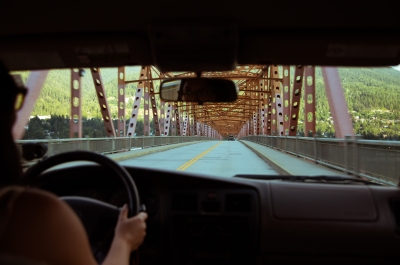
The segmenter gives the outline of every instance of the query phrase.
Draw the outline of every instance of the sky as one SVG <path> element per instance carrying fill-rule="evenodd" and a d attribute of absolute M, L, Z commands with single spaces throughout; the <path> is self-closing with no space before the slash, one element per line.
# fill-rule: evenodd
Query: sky
<path fill-rule="evenodd" d="M 400 65 L 396 66 L 393 66 L 393 68 L 399 71 L 400 71 Z"/>

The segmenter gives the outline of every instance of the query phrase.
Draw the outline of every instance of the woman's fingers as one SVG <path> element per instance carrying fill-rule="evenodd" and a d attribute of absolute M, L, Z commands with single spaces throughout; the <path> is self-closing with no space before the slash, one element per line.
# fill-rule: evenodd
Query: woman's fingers
<path fill-rule="evenodd" d="M 148 217 L 147 213 L 143 212 L 139 212 L 141 213 L 138 213 L 137 217 L 144 221 L 148 218 Z"/>
<path fill-rule="evenodd" d="M 126 220 L 128 215 L 128 209 L 127 204 L 124 204 L 124 205 L 121 210 L 119 215 L 119 219 L 122 220 Z"/>

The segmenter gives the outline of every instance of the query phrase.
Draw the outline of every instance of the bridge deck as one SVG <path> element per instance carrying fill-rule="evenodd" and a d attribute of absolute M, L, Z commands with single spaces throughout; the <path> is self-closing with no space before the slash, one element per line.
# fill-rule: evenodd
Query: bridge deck
<path fill-rule="evenodd" d="M 278 150 L 255 143 L 248 141 L 240 141 L 252 150 L 274 168 L 278 172 L 283 175 L 293 175 L 316 176 L 321 175 L 336 176 L 341 175 L 346 175 L 342 172 L 319 165 L 313 162 L 290 155 Z"/>
<path fill-rule="evenodd" d="M 275 175 L 279 174 L 242 143 L 235 141 L 206 141 L 203 142 L 166 151 L 152 154 L 120 162 L 120 164 L 127 166 L 135 166 L 149 168 L 154 168 L 164 170 L 173 170 L 224 177 L 231 177 L 237 174 L 254 174 Z"/>

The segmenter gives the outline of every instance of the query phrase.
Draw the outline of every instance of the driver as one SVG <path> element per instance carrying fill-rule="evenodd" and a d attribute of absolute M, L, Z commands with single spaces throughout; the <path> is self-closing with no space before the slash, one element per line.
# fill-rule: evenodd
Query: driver
<path fill-rule="evenodd" d="M 37 262 L 52 265 L 65 265 L 69 264 L 78 265 L 93 265 L 97 263 L 91 251 L 88 238 L 82 224 L 77 216 L 67 204 L 61 201 L 53 194 L 41 190 L 25 188 L 22 184 L 22 172 L 19 162 L 19 155 L 12 136 L 12 127 L 15 121 L 15 102 L 20 91 L 4 66 L 0 62 L 0 83 L 1 87 L 0 108 L 3 126 L 0 131 L 0 168 L 1 172 L 0 183 L 0 263 L 6 259 L 10 259 L 14 262 L 26 259 L 28 263 Z M 131 218 L 127 218 L 128 210 L 126 204 L 121 210 L 110 249 L 103 263 L 104 265 L 115 264 L 128 265 L 131 251 L 137 250 L 142 243 L 146 234 L 146 224 L 147 214 L 142 212 Z"/>

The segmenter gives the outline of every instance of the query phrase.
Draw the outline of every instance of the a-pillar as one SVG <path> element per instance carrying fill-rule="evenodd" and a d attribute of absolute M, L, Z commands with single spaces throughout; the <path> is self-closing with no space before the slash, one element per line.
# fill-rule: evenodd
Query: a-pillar
<path fill-rule="evenodd" d="M 24 103 L 22 107 L 16 114 L 16 122 L 14 123 L 13 132 L 12 130 L 14 140 L 18 140 L 22 139 L 25 132 L 25 126 L 28 124 L 30 116 L 44 83 L 49 72 L 48 69 L 44 71 L 34 71 L 30 72 L 29 76 L 26 82 L 25 87 L 27 88 L 29 97 L 26 98 Z M 21 78 L 21 86 L 23 86 Z"/>
<path fill-rule="evenodd" d="M 345 136 L 354 136 L 354 131 L 351 119 L 348 110 L 348 106 L 344 95 L 343 88 L 341 84 L 338 69 L 335 67 L 322 67 L 322 74 L 324 79 L 326 95 L 327 95 L 328 101 L 330 107 L 330 111 L 334 122 L 335 130 L 335 138 L 345 138 Z"/>

